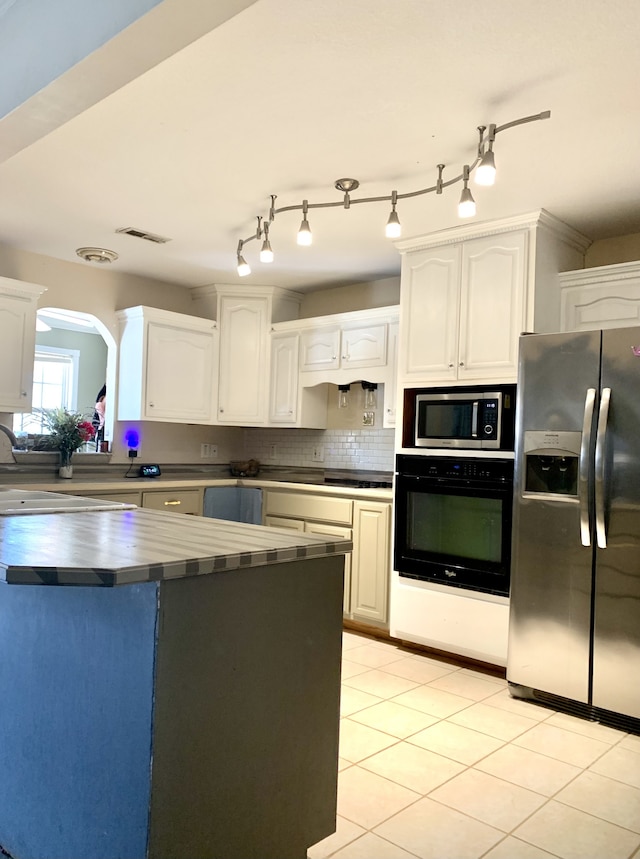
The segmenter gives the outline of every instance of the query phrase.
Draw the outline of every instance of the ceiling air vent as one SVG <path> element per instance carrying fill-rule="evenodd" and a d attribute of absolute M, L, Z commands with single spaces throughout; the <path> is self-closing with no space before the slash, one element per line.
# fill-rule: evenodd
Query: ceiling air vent
<path fill-rule="evenodd" d="M 121 234 L 125 234 L 152 242 L 161 244 L 169 242 L 171 239 L 155 234 L 134 228 L 121 228 L 116 230 L 116 233 Z"/>

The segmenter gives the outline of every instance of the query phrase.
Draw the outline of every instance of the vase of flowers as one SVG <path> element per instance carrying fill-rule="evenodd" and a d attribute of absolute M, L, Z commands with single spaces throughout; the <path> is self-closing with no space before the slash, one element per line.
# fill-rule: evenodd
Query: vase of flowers
<path fill-rule="evenodd" d="M 43 422 L 49 433 L 49 440 L 48 447 L 53 450 L 58 450 L 60 455 L 59 474 L 60 478 L 71 478 L 73 474 L 73 467 L 71 463 L 72 454 L 83 444 L 94 437 L 94 429 L 92 424 L 86 417 L 79 413 L 69 411 L 63 408 L 42 410 Z"/>

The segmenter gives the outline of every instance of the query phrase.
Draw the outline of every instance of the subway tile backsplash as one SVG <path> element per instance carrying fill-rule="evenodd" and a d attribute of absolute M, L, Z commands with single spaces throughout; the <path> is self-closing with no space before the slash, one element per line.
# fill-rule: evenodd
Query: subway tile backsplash
<path fill-rule="evenodd" d="M 246 458 L 255 458 L 265 465 L 369 470 L 394 471 L 394 429 L 331 429 L 323 430 L 246 428 L 244 432 L 244 450 Z M 323 461 L 314 460 L 314 450 L 322 453 Z"/>

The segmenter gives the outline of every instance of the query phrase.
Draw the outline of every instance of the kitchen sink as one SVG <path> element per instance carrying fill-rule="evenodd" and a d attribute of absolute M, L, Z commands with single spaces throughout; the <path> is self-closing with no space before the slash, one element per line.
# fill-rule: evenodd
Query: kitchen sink
<path fill-rule="evenodd" d="M 65 495 L 60 493 L 32 490 L 6 489 L 0 489 L 0 516 L 9 516 L 35 514 L 94 511 L 104 511 L 133 508 L 137 505 L 76 496 Z"/>

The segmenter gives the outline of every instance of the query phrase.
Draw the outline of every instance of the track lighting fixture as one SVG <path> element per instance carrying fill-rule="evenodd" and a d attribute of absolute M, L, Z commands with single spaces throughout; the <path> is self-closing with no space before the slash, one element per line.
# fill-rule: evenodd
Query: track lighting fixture
<path fill-rule="evenodd" d="M 297 236 L 297 244 L 303 246 L 310 246 L 312 243 L 312 235 L 308 220 L 307 221 L 308 201 L 304 199 L 302 209 L 303 217 Z"/>
<path fill-rule="evenodd" d="M 251 274 L 251 268 L 242 255 L 243 241 L 241 240 L 238 245 L 237 254 L 237 271 L 238 275 L 242 277 Z"/>
<path fill-rule="evenodd" d="M 464 184 L 460 199 L 458 206 L 458 214 L 460 218 L 473 217 L 476 213 L 476 204 L 471 192 L 468 187 L 469 173 L 469 166 L 465 165 L 463 169 L 463 180 Z"/>
<path fill-rule="evenodd" d="M 480 159 L 474 175 L 476 184 L 484 186 L 490 186 L 494 184 L 496 174 L 495 159 L 493 151 L 493 145 L 495 137 L 495 125 L 490 125 L 487 139 L 488 147 L 486 151 L 483 150 L 482 132 L 478 150 L 478 154 Z"/>
<path fill-rule="evenodd" d="M 260 262 L 267 263 L 273 262 L 274 258 L 274 254 L 269 241 L 269 227 L 268 223 L 265 223 L 264 228 L 264 239 L 259 256 Z"/>
<path fill-rule="evenodd" d="M 387 222 L 385 230 L 385 234 L 387 238 L 399 238 L 401 235 L 401 225 L 396 211 L 397 197 L 397 191 L 393 191 L 391 201 L 392 205 L 392 209 Z"/>
<path fill-rule="evenodd" d="M 247 276 L 252 270 L 242 255 L 243 245 L 250 240 L 263 238 L 259 257 L 261 262 L 272 262 L 274 257 L 269 238 L 269 229 L 278 214 L 291 211 L 302 211 L 302 220 L 297 235 L 297 245 L 308 246 L 312 244 L 312 235 L 308 219 L 308 209 L 343 207 L 348 209 L 357 204 L 391 202 L 391 209 L 384 232 L 388 238 L 395 239 L 401 235 L 401 227 L 396 208 L 398 201 L 420 196 L 434 192 L 440 196 L 445 188 L 462 181 L 463 187 L 458 207 L 458 217 L 473 217 L 476 213 L 476 205 L 468 184 L 471 173 L 475 171 L 474 178 L 477 185 L 492 185 L 495 180 L 496 171 L 493 147 L 497 134 L 516 126 L 550 118 L 551 112 L 545 111 L 538 114 L 525 117 L 500 125 L 478 126 L 479 137 L 476 158 L 471 164 L 465 165 L 461 173 L 447 180 L 443 179 L 444 164 L 437 164 L 438 176 L 433 186 L 400 194 L 395 190 L 388 196 L 369 197 L 354 199 L 349 195 L 359 187 L 359 180 L 347 178 L 338 179 L 334 184 L 335 188 L 343 193 L 341 201 L 310 203 L 305 198 L 301 205 L 293 205 L 275 208 L 276 195 L 272 195 L 267 219 L 258 216 L 258 227 L 255 234 L 239 241 L 237 252 L 237 269 L 240 276 Z"/>

